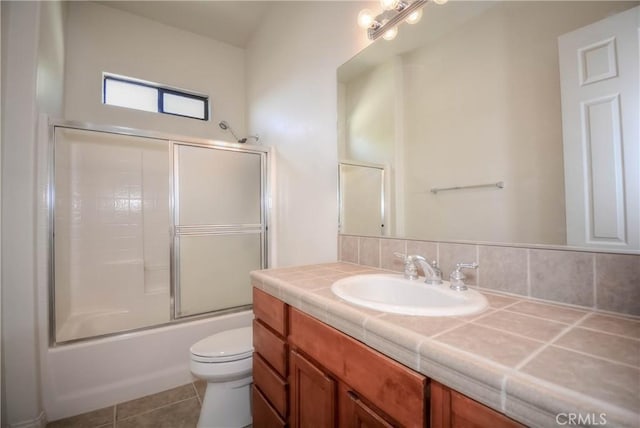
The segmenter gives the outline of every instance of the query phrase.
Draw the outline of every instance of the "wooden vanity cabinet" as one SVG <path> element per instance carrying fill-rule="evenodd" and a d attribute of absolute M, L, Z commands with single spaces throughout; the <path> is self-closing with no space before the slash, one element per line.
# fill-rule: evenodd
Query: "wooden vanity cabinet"
<path fill-rule="evenodd" d="M 514 420 L 443 385 L 432 380 L 431 385 L 431 428 L 519 428 L 525 427 Z"/>
<path fill-rule="evenodd" d="M 258 289 L 253 288 L 253 309 L 255 317 L 253 324 L 253 344 L 254 348 L 252 397 L 253 427 L 286 427 L 289 410 L 288 381 L 288 346 L 286 342 L 288 323 L 288 306 L 283 302 Z"/>
<path fill-rule="evenodd" d="M 314 424 L 312 426 L 335 427 L 382 427 L 387 426 L 426 427 L 428 419 L 428 382 L 426 377 L 413 371 L 337 330 L 293 308 L 289 308 L 289 331 L 288 342 L 291 349 L 291 423 L 292 427 L 310 426 L 302 423 L 305 419 L 295 413 L 309 396 L 314 397 L 323 394 L 325 401 L 313 397 L 309 400 L 320 402 L 332 401 L 334 405 L 325 407 L 331 414 L 326 425 Z M 305 382 L 299 384 L 298 375 L 307 375 L 296 367 L 301 358 L 305 361 L 304 366 L 309 372 L 312 366 L 316 374 L 314 386 L 324 385 L 313 389 L 313 393 L 306 395 Z"/>
<path fill-rule="evenodd" d="M 260 290 L 254 288 L 254 313 L 253 410 L 253 427 L 258 428 L 286 427 L 349 428 L 429 427 L 434 428 L 510 428 L 523 427 L 519 423 L 441 384 L 434 382 L 322 322 L 305 314 Z"/>

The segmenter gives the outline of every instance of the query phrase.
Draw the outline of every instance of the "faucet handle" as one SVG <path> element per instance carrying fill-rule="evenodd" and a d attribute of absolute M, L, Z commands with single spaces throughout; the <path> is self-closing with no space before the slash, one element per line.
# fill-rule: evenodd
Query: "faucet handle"
<path fill-rule="evenodd" d="M 450 288 L 454 290 L 461 291 L 469 289 L 463 281 L 466 276 L 462 271 L 462 269 L 476 269 L 479 267 L 478 263 L 472 262 L 474 263 L 457 263 L 456 268 L 450 275 L 450 279 L 451 283 Z"/>

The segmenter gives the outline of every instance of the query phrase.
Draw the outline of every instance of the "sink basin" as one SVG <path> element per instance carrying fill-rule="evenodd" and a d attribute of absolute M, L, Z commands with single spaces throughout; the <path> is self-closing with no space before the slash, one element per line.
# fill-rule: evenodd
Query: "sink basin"
<path fill-rule="evenodd" d="M 373 274 L 371 275 L 356 275 L 339 280 L 332 285 L 331 289 L 334 294 L 347 301 L 356 305 L 385 312 L 409 315 L 430 316 L 444 316 L 467 315 L 482 311 L 489 305 L 486 298 L 475 290 L 456 291 L 449 288 L 449 282 L 445 281 L 440 285 L 429 285 L 424 283 L 422 279 L 416 280 L 406 280 L 402 275 L 384 274 Z"/>

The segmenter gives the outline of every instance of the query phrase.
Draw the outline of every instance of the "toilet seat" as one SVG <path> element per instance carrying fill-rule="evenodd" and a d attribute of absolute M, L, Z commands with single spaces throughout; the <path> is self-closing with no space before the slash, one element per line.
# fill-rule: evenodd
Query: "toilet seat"
<path fill-rule="evenodd" d="M 219 363 L 237 361 L 251 358 L 253 354 L 252 335 L 252 327 L 245 327 L 236 329 L 224 331 L 210 336 L 203 339 L 194 344 L 190 349 L 192 360 L 200 362 L 211 363 Z"/>

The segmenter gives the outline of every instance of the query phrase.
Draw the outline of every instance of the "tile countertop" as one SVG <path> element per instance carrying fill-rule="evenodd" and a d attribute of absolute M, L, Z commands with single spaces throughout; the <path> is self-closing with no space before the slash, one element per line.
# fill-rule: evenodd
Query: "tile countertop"
<path fill-rule="evenodd" d="M 604 314 L 586 310 L 482 291 L 489 301 L 489 309 L 473 316 L 455 317 L 426 317 L 389 314 L 352 305 L 334 295 L 329 287 L 337 280 L 352 275 L 390 272 L 353 264 L 335 263 L 255 271 L 251 273 L 252 285 L 349 335 L 401 363 L 529 426 L 540 427 L 567 425 L 565 414 L 575 414 L 594 425 L 617 426 L 640 427 L 640 320 Z"/>

